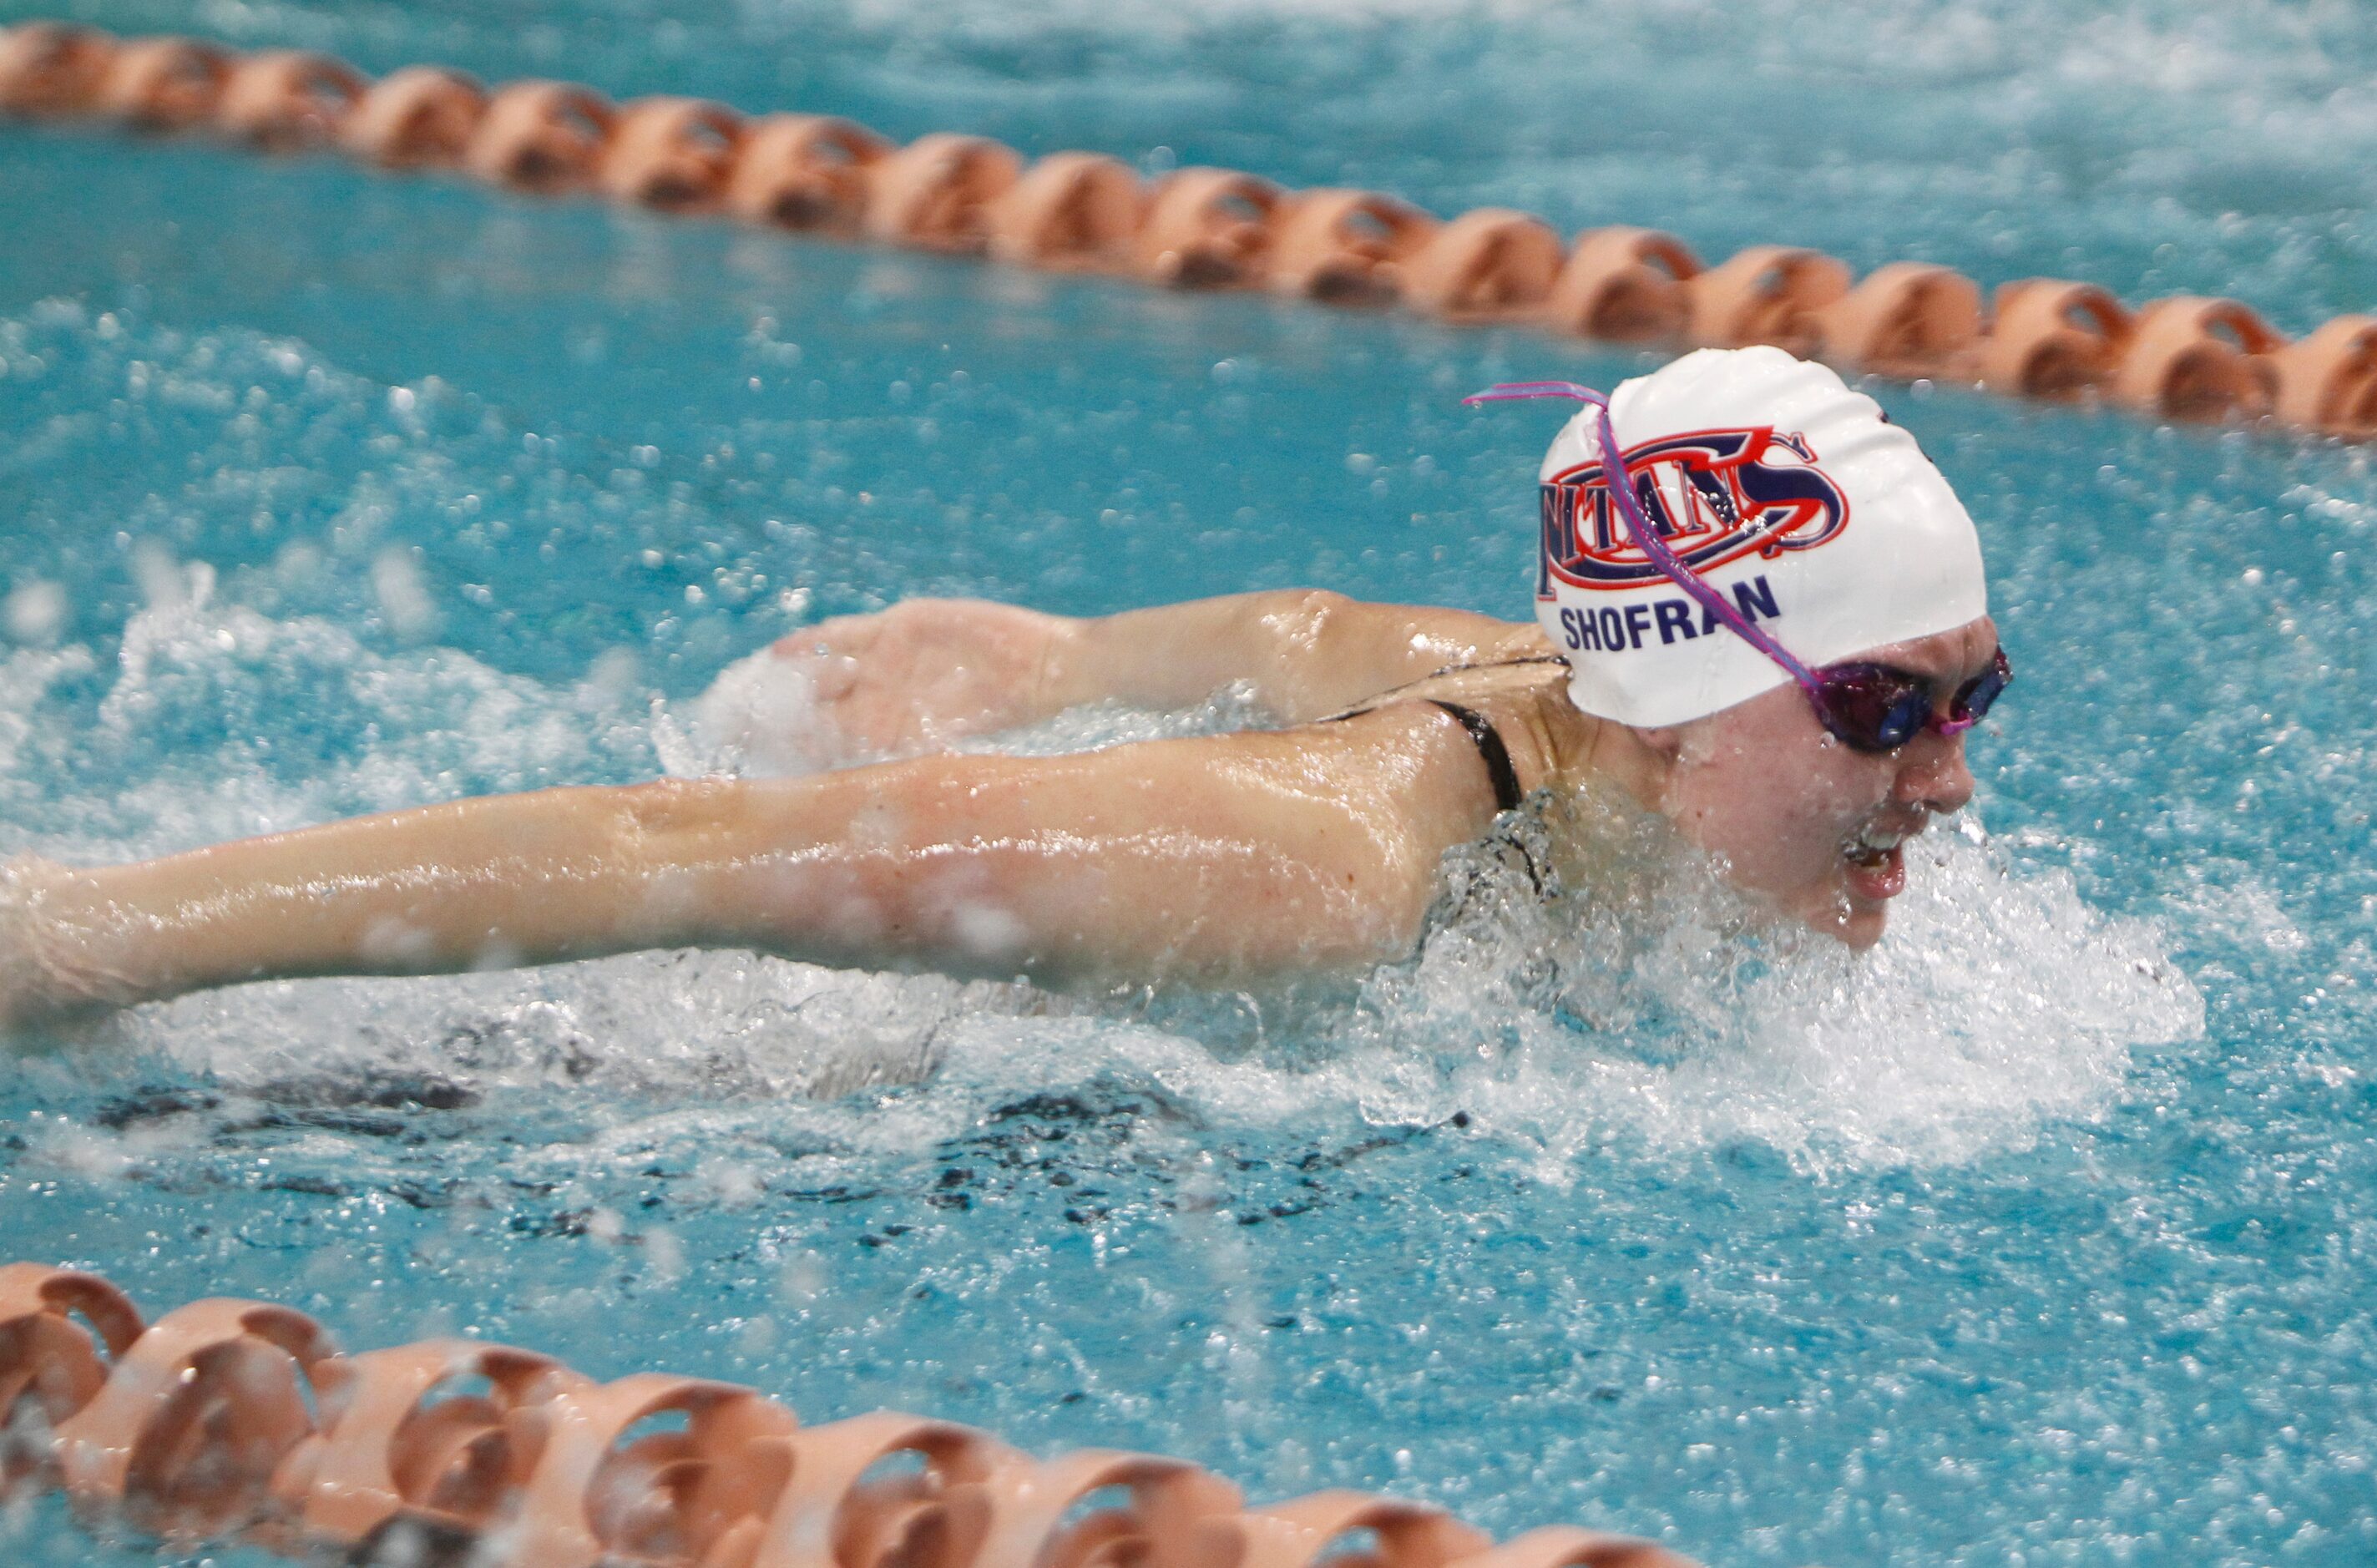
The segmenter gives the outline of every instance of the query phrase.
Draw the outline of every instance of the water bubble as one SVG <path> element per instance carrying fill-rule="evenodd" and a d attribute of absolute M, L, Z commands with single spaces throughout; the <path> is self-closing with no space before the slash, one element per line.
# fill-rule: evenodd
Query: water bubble
<path fill-rule="evenodd" d="M 39 578 L 20 579 L 0 604 L 0 628 L 5 628 L 7 636 L 19 643 L 39 647 L 49 647 L 60 638 L 68 618 L 69 603 L 63 584 Z"/>
<path fill-rule="evenodd" d="M 204 581 L 211 583 L 211 569 L 201 565 L 189 575 L 184 574 L 171 551 L 160 542 L 143 539 L 134 545 L 130 563 L 133 578 L 150 610 L 168 615 L 192 602 L 199 573 L 205 573 Z"/>
<path fill-rule="evenodd" d="M 424 640 L 436 632 L 439 617 L 437 607 L 424 582 L 413 550 L 393 545 L 374 557 L 369 579 L 376 604 L 390 631 L 403 641 Z"/>

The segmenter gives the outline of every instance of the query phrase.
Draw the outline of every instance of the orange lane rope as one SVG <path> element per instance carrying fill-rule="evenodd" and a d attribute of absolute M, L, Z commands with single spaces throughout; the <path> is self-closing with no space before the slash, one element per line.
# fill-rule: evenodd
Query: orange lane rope
<path fill-rule="evenodd" d="M 1708 267 L 1673 234 L 1623 226 L 1585 232 L 1571 245 L 1538 217 L 1489 208 L 1443 221 L 1387 194 L 1343 189 L 1290 191 L 1256 175 L 1214 168 L 1182 169 L 1150 184 L 1116 158 L 1062 151 L 1031 163 L 996 140 L 938 132 L 903 147 L 840 117 L 789 113 L 749 116 L 714 102 L 662 96 L 617 104 L 584 85 L 533 79 L 490 87 L 444 66 L 408 66 L 376 82 L 327 55 L 278 49 L 245 55 L 197 39 L 120 39 L 78 25 L 31 21 L 0 32 L 0 114 L 102 120 L 149 133 L 204 131 L 271 151 L 335 148 L 388 169 L 453 169 L 507 187 L 543 194 L 598 194 L 655 209 L 1187 288 L 1263 288 L 1338 305 L 1398 305 L 1447 321 L 1521 323 L 1568 335 L 1651 346 L 1778 344 L 1855 374 L 1965 382 L 2038 400 L 2096 397 L 2165 420 L 2259 420 L 2351 438 L 2377 435 L 2377 317 L 2347 314 L 2290 342 L 2238 300 L 2180 295 L 2132 309 L 2098 286 L 2053 279 L 2005 283 L 1986 306 L 1975 281 L 1941 265 L 1893 262 L 1857 281 L 1840 260 L 1808 249 L 1761 245 Z"/>
<path fill-rule="evenodd" d="M 785 1406 L 738 1385 L 652 1372 L 599 1383 L 541 1354 L 464 1339 L 436 1340 L 344 1356 L 312 1318 L 276 1304 L 230 1299 L 197 1300 L 145 1325 L 126 1296 L 98 1275 L 22 1263 L 0 1266 L 0 1498 L 61 1486 L 84 1515 L 180 1544 L 236 1535 L 285 1555 L 383 1564 L 460 1563 L 495 1568 L 1696 1568 L 1652 1542 L 1565 1526 L 1540 1528 L 1500 1544 L 1439 1509 L 1351 1490 L 1325 1491 L 1249 1511 L 1236 1486 L 1195 1466 L 1158 1456 L 1093 1449 L 1037 1461 L 972 1428 L 887 1411 L 806 1428 Z"/>

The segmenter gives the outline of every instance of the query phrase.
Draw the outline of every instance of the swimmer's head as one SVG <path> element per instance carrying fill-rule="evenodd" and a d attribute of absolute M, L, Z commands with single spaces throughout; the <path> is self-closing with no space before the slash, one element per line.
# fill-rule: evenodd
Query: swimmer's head
<path fill-rule="evenodd" d="M 1484 397 L 1564 395 L 1588 403 L 1556 437 L 1542 466 L 1542 534 L 1537 578 L 1538 618 L 1571 667 L 1570 695 L 1583 712 L 1627 727 L 1657 767 L 1646 791 L 1695 841 L 1724 856 L 1733 879 L 1857 946 L 1879 939 L 1887 901 L 1905 886 L 1901 842 L 1970 796 L 1961 735 L 2003 682 L 1975 527 L 1947 483 L 1909 436 L 1826 367 L 1764 347 L 1693 353 L 1602 398 L 1586 389 L 1551 383 L 1500 389 Z M 1605 479 L 1604 440 L 1619 447 L 1624 481 L 1614 494 Z"/>
<path fill-rule="evenodd" d="M 1988 613 L 1978 534 L 1944 477 L 1872 400 L 1847 388 L 1834 370 L 1770 347 L 1698 351 L 1618 387 L 1607 408 L 1642 510 L 1678 562 L 1748 623 L 1810 668 L 1964 625 Z M 1571 697 L 1584 712 L 1635 726 L 1670 726 L 1721 711 L 1794 679 L 1788 668 L 1680 588 L 1638 543 L 1603 481 L 1599 409 L 1585 407 L 1557 435 L 1542 464 L 1542 533 L 1536 584 L 1538 620 L 1571 665 Z"/>

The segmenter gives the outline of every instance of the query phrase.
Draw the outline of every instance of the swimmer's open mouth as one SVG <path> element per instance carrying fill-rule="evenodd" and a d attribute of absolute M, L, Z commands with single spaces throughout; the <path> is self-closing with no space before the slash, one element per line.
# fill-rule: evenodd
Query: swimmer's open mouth
<path fill-rule="evenodd" d="M 1888 900 L 1903 892 L 1906 883 L 1903 844 L 1923 830 L 1922 822 L 1905 828 L 1889 828 L 1870 823 L 1844 844 L 1842 852 L 1850 888 L 1857 893 L 1873 901 Z"/>
<path fill-rule="evenodd" d="M 1844 846 L 1843 855 L 1854 866 L 1877 870 L 1884 868 L 1899 856 L 1904 843 L 1911 834 L 1869 828 L 1858 833 Z"/>

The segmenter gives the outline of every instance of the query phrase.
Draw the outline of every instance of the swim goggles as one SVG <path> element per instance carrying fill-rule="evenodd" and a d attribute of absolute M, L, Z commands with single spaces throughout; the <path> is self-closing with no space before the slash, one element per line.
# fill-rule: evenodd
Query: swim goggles
<path fill-rule="evenodd" d="M 1573 382 L 1503 383 L 1463 400 L 1464 405 L 1547 397 L 1570 398 L 1594 408 L 1607 488 L 1631 538 L 1660 572 L 1711 615 L 1784 669 L 1806 695 L 1825 730 L 1852 748 L 1875 755 L 1895 751 L 1927 730 L 1953 738 L 1978 724 L 2012 679 L 2011 664 L 2001 646 L 1995 652 L 1989 667 L 1957 688 L 1943 717 L 1937 712 L 1930 679 L 1918 674 L 1869 660 L 1810 668 L 1681 561 L 1645 514 L 1612 426 L 1607 396 Z"/>

